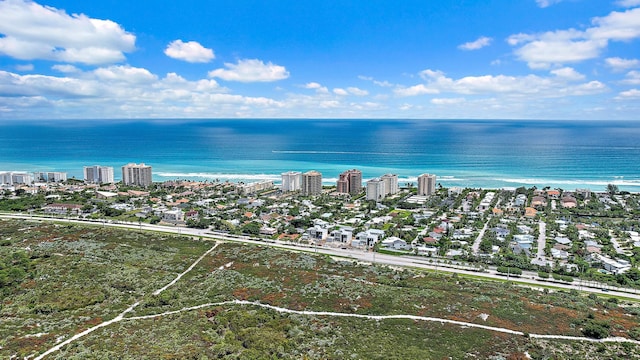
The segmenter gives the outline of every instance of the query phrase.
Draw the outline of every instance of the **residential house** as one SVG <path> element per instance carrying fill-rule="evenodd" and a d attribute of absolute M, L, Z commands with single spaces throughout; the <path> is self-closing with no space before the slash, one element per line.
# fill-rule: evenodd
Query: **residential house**
<path fill-rule="evenodd" d="M 575 198 L 570 196 L 565 196 L 567 197 L 563 197 L 561 201 L 561 206 L 564 208 L 573 208 L 577 207 L 578 204 L 576 199 Z"/>
<path fill-rule="evenodd" d="M 407 244 L 408 243 L 404 240 L 393 236 L 386 239 L 381 242 L 381 246 L 387 248 L 398 250 L 410 250 L 411 246 Z"/>

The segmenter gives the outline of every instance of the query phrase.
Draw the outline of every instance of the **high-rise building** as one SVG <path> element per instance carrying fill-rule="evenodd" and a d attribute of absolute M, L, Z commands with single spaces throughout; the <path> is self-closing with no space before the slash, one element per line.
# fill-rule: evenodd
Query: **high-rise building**
<path fill-rule="evenodd" d="M 386 185 L 384 180 L 377 178 L 366 181 L 366 199 L 369 200 L 380 201 L 385 197 L 386 193 Z"/>
<path fill-rule="evenodd" d="M 431 195 L 435 193 L 436 179 L 436 175 L 430 174 L 423 174 L 418 177 L 418 193 L 416 194 L 423 196 L 427 195 Z"/>
<path fill-rule="evenodd" d="M 304 195 L 317 195 L 321 194 L 322 190 L 322 175 L 320 172 L 313 170 L 314 171 L 305 172 L 302 176 L 302 191 Z"/>
<path fill-rule="evenodd" d="M 285 192 L 299 191 L 302 187 L 302 173 L 295 171 L 290 171 L 281 174 L 282 178 L 282 191 Z"/>
<path fill-rule="evenodd" d="M 66 181 L 67 179 L 67 173 L 65 172 L 47 172 L 47 178 L 48 182 L 59 182 Z"/>
<path fill-rule="evenodd" d="M 380 178 L 385 184 L 385 195 L 393 195 L 397 193 L 398 193 L 399 189 L 398 184 L 398 176 L 395 174 L 385 174 Z"/>
<path fill-rule="evenodd" d="M 362 172 L 356 169 L 351 169 L 353 170 L 348 170 L 339 175 L 339 179 L 337 181 L 337 193 L 347 193 L 353 195 L 360 193 L 362 189 Z"/>
<path fill-rule="evenodd" d="M 124 185 L 132 185 L 146 187 L 152 184 L 152 167 L 144 164 L 145 163 L 137 164 L 133 163 L 129 163 L 129 164 L 122 166 L 122 180 Z"/>
<path fill-rule="evenodd" d="M 110 167 L 95 165 L 93 166 L 84 166 L 84 179 L 86 182 L 102 184 L 107 183 L 114 183 L 114 171 L 113 167 Z"/>
<path fill-rule="evenodd" d="M 32 174 L 27 173 L 23 172 L 16 172 L 11 171 L 7 172 L 0 172 L 0 184 L 14 185 L 17 184 L 25 184 L 29 185 L 33 183 L 33 178 Z"/>
<path fill-rule="evenodd" d="M 34 172 L 33 174 L 33 178 L 35 182 L 59 182 L 66 181 L 67 179 L 67 173 L 65 172 Z"/>

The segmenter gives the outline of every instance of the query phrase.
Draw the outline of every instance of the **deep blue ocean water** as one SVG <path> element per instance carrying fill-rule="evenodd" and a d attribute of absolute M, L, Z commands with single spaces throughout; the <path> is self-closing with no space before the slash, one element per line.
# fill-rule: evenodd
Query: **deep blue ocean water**
<path fill-rule="evenodd" d="M 600 121 L 419 120 L 166 120 L 0 121 L 0 171 L 63 171 L 81 179 L 83 166 L 96 164 L 114 167 L 116 179 L 120 178 L 120 167 L 129 162 L 145 162 L 153 167 L 154 181 L 176 179 L 250 181 L 265 179 L 280 180 L 280 173 L 292 170 L 300 171 L 317 170 L 322 172 L 325 183 L 334 182 L 340 172 L 352 168 L 362 169 L 364 180 L 388 173 L 398 173 L 401 183 L 412 181 L 421 173 L 435 173 L 443 186 L 483 187 L 551 186 L 571 190 L 584 187 L 602 191 L 608 183 L 614 183 L 624 190 L 640 192 L 640 122 Z"/>

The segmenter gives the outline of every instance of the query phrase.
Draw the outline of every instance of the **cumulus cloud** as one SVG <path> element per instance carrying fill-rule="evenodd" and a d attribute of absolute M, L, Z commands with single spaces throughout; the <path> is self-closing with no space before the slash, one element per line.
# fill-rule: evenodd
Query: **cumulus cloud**
<path fill-rule="evenodd" d="M 442 72 L 429 69 L 420 72 L 420 76 L 425 80 L 425 84 L 420 84 L 410 87 L 398 87 L 394 91 L 397 96 L 414 96 L 427 94 L 452 93 L 468 95 L 491 95 L 502 94 L 508 96 L 536 95 L 544 98 L 568 96 L 575 96 L 601 93 L 608 90 L 604 84 L 598 81 L 593 81 L 585 83 L 576 83 L 585 77 L 571 68 L 564 68 L 552 71 L 552 77 L 545 77 L 534 75 L 518 76 L 496 75 L 468 76 L 457 79 L 449 78 Z"/>
<path fill-rule="evenodd" d="M 624 59 L 617 57 L 608 58 L 604 60 L 607 66 L 613 69 L 613 71 L 620 72 L 631 68 L 635 68 L 640 67 L 640 60 L 636 59 Z"/>
<path fill-rule="evenodd" d="M 135 47 L 135 36 L 127 32 L 118 24 L 109 20 L 94 19 L 82 14 L 67 15 L 64 11 L 40 5 L 34 2 L 25 0 L 6 0 L 0 2 L 0 34 L 4 35 L 0 40 L 0 53 L 17 59 L 26 60 L 40 59 L 72 63 L 103 64 L 119 62 L 125 59 L 124 53 L 133 51 Z"/>
<path fill-rule="evenodd" d="M 157 77 L 146 69 L 127 66 L 112 66 L 105 68 L 101 68 L 94 70 L 94 74 L 101 80 L 142 84 L 147 84 L 156 81 Z"/>
<path fill-rule="evenodd" d="M 369 94 L 369 92 L 365 90 L 360 89 L 356 87 L 348 87 L 347 89 L 339 88 L 334 88 L 333 90 L 334 94 L 342 96 L 352 95 L 359 96 L 365 96 Z"/>
<path fill-rule="evenodd" d="M 289 73 L 284 66 L 275 65 L 269 61 L 266 65 L 263 61 L 256 59 L 245 59 L 243 60 L 239 60 L 237 64 L 229 63 L 225 63 L 226 70 L 222 68 L 211 71 L 208 73 L 209 77 L 217 77 L 227 81 L 250 82 L 271 82 L 285 79 L 289 77 Z"/>
<path fill-rule="evenodd" d="M 437 105 L 452 105 L 459 104 L 466 101 L 465 100 L 464 98 L 433 98 L 435 99 L 431 99 L 431 103 Z"/>
<path fill-rule="evenodd" d="M 62 73 L 77 73 L 81 71 L 81 70 L 74 66 L 69 64 L 57 64 L 52 66 L 52 69 Z"/>
<path fill-rule="evenodd" d="M 213 50 L 208 48 L 203 47 L 200 43 L 193 41 L 183 42 L 181 39 L 170 42 L 164 52 L 168 57 L 192 63 L 206 63 L 215 58 Z"/>
<path fill-rule="evenodd" d="M 264 97 L 258 97 L 230 94 L 213 79 L 205 79 L 190 81 L 175 73 L 170 73 L 162 78 L 145 69 L 128 66 L 109 66 L 90 71 L 70 71 L 61 76 L 29 75 L 21 75 L 0 70 L 0 108 L 4 107 L 14 117 L 34 117 L 42 106 L 59 110 L 69 108 L 75 109 L 72 113 L 66 113 L 62 117 L 81 116 L 85 118 L 98 117 L 209 117 L 214 116 L 227 117 L 236 116 L 236 112 L 241 108 L 246 116 L 263 116 L 273 110 L 283 108 L 284 104 L 280 101 Z M 51 110 L 42 112 L 43 116 L 50 117 L 54 116 Z M 26 108 L 20 104 L 33 104 L 39 108 Z M 60 70 L 71 70 L 60 65 Z M 20 101 L 9 100 L 19 98 Z"/>
<path fill-rule="evenodd" d="M 0 71 L 0 96 L 8 96 L 12 97 L 19 96 L 52 96 L 55 98 L 95 96 L 99 93 L 99 85 L 78 79 L 63 77 L 57 77 L 41 75 L 20 75 L 4 71 Z"/>
<path fill-rule="evenodd" d="M 620 92 L 616 98 L 616 99 L 620 100 L 639 99 L 640 99 L 640 90 L 636 89 L 631 89 L 629 90 Z"/>
<path fill-rule="evenodd" d="M 590 59 L 597 58 L 608 45 L 609 41 L 628 41 L 640 37 L 640 8 L 626 10 L 622 12 L 611 12 L 608 16 L 592 18 L 591 26 L 584 30 L 578 30 L 574 29 L 551 31 L 539 34 L 515 34 L 506 39 L 511 46 L 518 46 L 514 51 L 518 59 L 527 62 L 530 68 L 548 68 L 554 65 L 579 62 Z"/>
<path fill-rule="evenodd" d="M 345 96 L 349 95 L 349 94 L 345 89 L 341 88 L 334 88 L 333 91 L 336 95 Z"/>
<path fill-rule="evenodd" d="M 586 77 L 584 75 L 579 73 L 574 69 L 570 67 L 563 67 L 565 68 L 556 69 L 551 71 L 551 73 L 561 78 L 564 78 L 570 80 L 582 80 Z"/>
<path fill-rule="evenodd" d="M 474 41 L 465 43 L 458 46 L 459 49 L 464 50 L 470 51 L 471 50 L 477 50 L 487 46 L 490 45 L 493 39 L 489 37 L 481 36 L 483 37 L 481 37 Z"/>
<path fill-rule="evenodd" d="M 629 71 L 626 75 L 624 80 L 621 81 L 622 84 L 636 85 L 640 85 L 640 71 L 632 70 L 634 71 Z"/>
<path fill-rule="evenodd" d="M 370 93 L 366 90 L 360 89 L 356 87 L 348 87 L 347 90 L 350 94 L 357 96 L 365 96 L 369 94 Z"/>
<path fill-rule="evenodd" d="M 394 89 L 394 93 L 399 96 L 403 97 L 414 96 L 429 94 L 438 94 L 440 90 L 428 87 L 423 84 L 419 84 L 409 87 L 399 87 Z"/>
<path fill-rule="evenodd" d="M 329 92 L 327 88 L 316 82 L 311 82 L 304 85 L 304 88 L 308 89 L 312 89 L 316 90 L 316 92 L 324 94 L 328 94 Z"/>

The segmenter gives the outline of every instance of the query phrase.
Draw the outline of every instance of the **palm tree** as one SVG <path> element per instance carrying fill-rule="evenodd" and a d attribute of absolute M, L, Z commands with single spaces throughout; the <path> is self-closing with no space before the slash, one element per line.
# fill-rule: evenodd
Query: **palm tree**
<path fill-rule="evenodd" d="M 608 184 L 607 187 L 607 192 L 612 196 L 616 194 L 619 190 L 617 185 L 613 184 Z"/>

